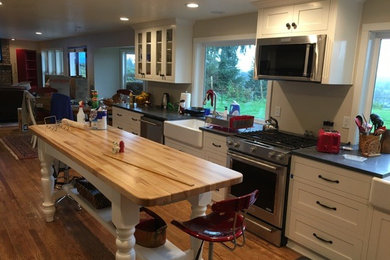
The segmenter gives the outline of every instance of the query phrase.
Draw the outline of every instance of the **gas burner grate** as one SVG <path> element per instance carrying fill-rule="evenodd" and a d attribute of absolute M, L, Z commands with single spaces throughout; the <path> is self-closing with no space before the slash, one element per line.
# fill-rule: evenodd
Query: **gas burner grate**
<path fill-rule="evenodd" d="M 277 131 L 257 131 L 253 132 L 247 132 L 238 134 L 237 136 L 246 139 L 282 148 L 290 150 L 308 147 L 316 145 L 317 141 L 316 139 L 300 136 L 295 135 Z"/>

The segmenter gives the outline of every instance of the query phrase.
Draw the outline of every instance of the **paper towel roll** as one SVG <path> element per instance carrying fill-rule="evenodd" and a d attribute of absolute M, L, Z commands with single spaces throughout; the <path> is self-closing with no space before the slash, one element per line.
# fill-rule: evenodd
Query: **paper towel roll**
<path fill-rule="evenodd" d="M 184 104 L 184 108 L 187 109 L 189 109 L 191 106 L 191 93 L 184 92 L 186 93 L 181 93 L 180 100 L 185 100 Z"/>

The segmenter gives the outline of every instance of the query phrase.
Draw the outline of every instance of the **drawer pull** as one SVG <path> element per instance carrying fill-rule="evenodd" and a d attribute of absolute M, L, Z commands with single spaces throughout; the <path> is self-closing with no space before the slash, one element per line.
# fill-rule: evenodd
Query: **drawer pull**
<path fill-rule="evenodd" d="M 131 119 L 134 121 L 139 121 L 137 119 L 132 117 Z"/>
<path fill-rule="evenodd" d="M 315 233 L 313 233 L 313 236 L 319 240 L 326 243 L 333 244 L 333 242 L 331 240 L 327 240 L 323 238 L 322 238 Z"/>
<path fill-rule="evenodd" d="M 221 145 L 215 144 L 213 141 L 212 144 L 214 147 L 221 148 Z"/>
<path fill-rule="evenodd" d="M 335 183 L 337 183 L 338 185 L 339 181 L 340 180 L 333 180 L 326 178 L 321 175 L 318 175 L 318 178 L 322 179 L 328 182 Z"/>
<path fill-rule="evenodd" d="M 132 134 L 137 135 L 139 134 L 135 132 L 131 132 Z"/>
<path fill-rule="evenodd" d="M 118 113 L 117 112 L 117 116 L 122 116 L 122 114 Z"/>
<path fill-rule="evenodd" d="M 123 130 L 123 128 L 118 126 L 117 127 L 117 128 Z"/>
<path fill-rule="evenodd" d="M 316 201 L 316 205 L 317 204 L 327 209 L 333 210 L 335 211 L 338 209 L 335 207 L 331 207 L 321 203 L 320 201 Z"/>

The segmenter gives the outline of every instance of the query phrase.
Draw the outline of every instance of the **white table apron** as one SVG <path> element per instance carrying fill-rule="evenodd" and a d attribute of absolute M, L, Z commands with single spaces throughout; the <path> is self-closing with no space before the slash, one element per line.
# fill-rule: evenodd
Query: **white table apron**
<path fill-rule="evenodd" d="M 136 245 L 134 236 L 135 228 L 139 221 L 139 210 L 140 206 L 134 203 L 80 165 L 40 138 L 38 138 L 38 153 L 41 164 L 41 179 L 43 195 L 43 211 L 47 222 L 51 222 L 54 220 L 55 206 L 55 201 L 65 193 L 69 194 L 73 198 L 86 210 L 113 234 L 116 238 L 117 251 L 115 256 L 117 260 L 123 260 L 128 259 L 135 260 L 137 251 L 137 259 L 193 259 L 200 245 L 201 241 L 191 237 L 191 249 L 185 252 L 183 252 L 167 240 L 165 245 L 156 249 L 152 249 L 146 248 Z M 82 199 L 71 185 L 65 185 L 62 190 L 54 191 L 54 184 L 53 171 L 51 166 L 55 158 L 66 164 L 76 171 L 90 182 L 111 201 L 111 208 L 100 210 L 95 209 Z M 186 199 L 191 203 L 191 219 L 205 214 L 207 207 L 211 202 L 211 193 L 207 192 Z"/>

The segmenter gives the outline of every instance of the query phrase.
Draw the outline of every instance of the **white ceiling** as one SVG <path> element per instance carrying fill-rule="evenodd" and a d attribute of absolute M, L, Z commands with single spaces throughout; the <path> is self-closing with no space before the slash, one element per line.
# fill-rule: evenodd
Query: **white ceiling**
<path fill-rule="evenodd" d="M 106 2 L 102 0 L 0 0 L 4 4 L 0 6 L 0 38 L 10 39 L 39 41 L 66 37 L 98 32 L 120 30 L 131 26 L 131 24 L 168 18 L 179 18 L 191 20 L 201 20 L 252 12 L 257 12 L 257 7 L 252 4 L 253 0 L 110 0 Z M 189 9 L 184 5 L 189 2 L 195 2 L 199 3 L 200 7 L 196 9 Z M 123 22 L 118 19 L 123 16 L 129 17 L 130 22 Z M 36 30 L 42 32 L 42 35 L 35 35 Z"/>

